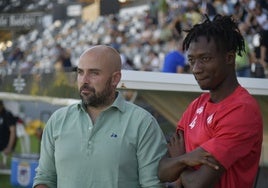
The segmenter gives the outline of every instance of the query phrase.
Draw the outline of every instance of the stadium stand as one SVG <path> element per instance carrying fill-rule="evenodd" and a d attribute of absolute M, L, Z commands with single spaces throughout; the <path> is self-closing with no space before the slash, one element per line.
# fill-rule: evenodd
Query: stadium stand
<path fill-rule="evenodd" d="M 255 5 L 253 0 L 248 0 L 249 4 L 242 4 L 242 0 L 237 2 L 233 0 L 227 1 L 208 1 L 207 4 L 197 0 L 193 1 L 159 0 L 157 6 L 150 1 L 144 0 L 127 7 L 121 8 L 118 14 L 100 15 L 96 20 L 92 21 L 84 20 L 76 17 L 63 20 L 55 20 L 40 28 L 33 28 L 26 33 L 17 36 L 13 41 L 12 45 L 1 51 L 4 61 L 6 61 L 5 66 L 1 66 L 1 74 L 5 75 L 21 73 L 21 74 L 36 73 L 48 73 L 62 68 L 66 68 L 60 60 L 59 56 L 66 56 L 69 62 L 69 66 L 75 66 L 78 58 L 82 51 L 92 45 L 101 44 L 113 45 L 122 54 L 123 68 L 128 69 L 154 71 L 161 71 L 163 60 L 166 53 L 171 49 L 169 42 L 176 37 L 175 30 L 175 25 L 179 20 L 181 28 L 187 28 L 188 26 L 199 22 L 202 17 L 200 13 L 208 13 L 211 17 L 216 13 L 236 15 L 241 24 L 245 25 L 247 16 L 251 15 L 251 11 Z M 31 0 L 29 4 L 21 0 L 17 1 L 7 0 L 1 2 L 0 7 L 3 12 L 15 12 L 19 10 L 31 11 L 50 10 L 56 5 L 50 0 L 41 0 L 43 1 Z M 247 27 L 246 39 L 253 53 L 259 46 L 255 42 L 258 35 L 257 25 L 251 25 Z M 158 67 L 151 68 L 151 63 L 150 54 L 157 52 L 159 62 Z M 243 17 L 234 10 L 235 5 L 240 2 L 239 7 L 243 13 Z M 61 1 L 66 3 L 70 1 Z M 158 14 L 157 18 L 154 14 Z M 62 47 L 60 51 L 58 47 Z M 264 9 L 267 14 L 267 9 Z"/>

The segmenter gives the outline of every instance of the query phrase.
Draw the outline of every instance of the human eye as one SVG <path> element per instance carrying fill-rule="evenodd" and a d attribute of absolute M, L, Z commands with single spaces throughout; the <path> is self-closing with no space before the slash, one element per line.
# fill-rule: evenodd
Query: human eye
<path fill-rule="evenodd" d="M 95 77 L 100 75 L 100 71 L 98 70 L 91 70 L 89 73 L 91 77 Z"/>
<path fill-rule="evenodd" d="M 76 71 L 78 75 L 80 75 L 84 72 L 80 69 L 78 67 Z"/>
<path fill-rule="evenodd" d="M 213 57 L 207 56 L 203 56 L 201 59 L 203 63 L 209 62 L 212 58 Z"/>
<path fill-rule="evenodd" d="M 191 65 L 193 65 L 195 61 L 194 58 L 190 57 L 188 57 L 188 63 Z"/>

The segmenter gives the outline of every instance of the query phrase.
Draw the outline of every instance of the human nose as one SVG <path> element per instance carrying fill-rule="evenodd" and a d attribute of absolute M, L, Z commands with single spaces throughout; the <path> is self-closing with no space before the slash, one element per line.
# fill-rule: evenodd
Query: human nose
<path fill-rule="evenodd" d="M 192 72 L 195 73 L 201 72 L 202 68 L 201 70 L 202 66 L 202 62 L 198 59 L 195 59 L 195 61 L 192 65 Z"/>
<path fill-rule="evenodd" d="M 90 82 L 90 78 L 89 74 L 85 74 L 87 73 L 80 75 L 79 74 L 78 79 L 83 83 L 89 83 Z"/>

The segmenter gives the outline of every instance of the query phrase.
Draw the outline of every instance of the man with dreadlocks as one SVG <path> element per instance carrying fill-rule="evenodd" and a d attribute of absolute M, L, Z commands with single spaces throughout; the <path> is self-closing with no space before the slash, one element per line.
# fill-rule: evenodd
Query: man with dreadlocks
<path fill-rule="evenodd" d="M 161 181 L 166 182 L 171 182 L 176 181 L 178 187 L 195 187 L 238 188 L 252 188 L 255 181 L 260 158 L 263 132 L 262 116 L 258 105 L 255 99 L 249 94 L 247 90 L 240 85 L 237 79 L 235 69 L 235 59 L 236 53 L 241 54 L 244 50 L 244 41 L 235 21 L 231 16 L 224 16 L 218 15 L 211 21 L 207 18 L 203 23 L 197 24 L 192 28 L 186 31 L 188 33 L 183 42 L 183 48 L 187 53 L 187 57 L 193 74 L 201 89 L 210 91 L 202 94 L 189 105 L 179 121 L 176 133 L 172 136 L 168 145 L 168 154 L 160 161 L 158 174 Z"/>

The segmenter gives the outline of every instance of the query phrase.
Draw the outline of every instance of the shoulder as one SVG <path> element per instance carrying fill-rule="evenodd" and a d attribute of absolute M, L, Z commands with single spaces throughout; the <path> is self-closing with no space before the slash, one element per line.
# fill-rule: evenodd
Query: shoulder
<path fill-rule="evenodd" d="M 74 119 L 74 117 L 78 117 L 77 115 L 79 111 L 78 104 L 73 104 L 71 105 L 62 107 L 53 112 L 52 114 L 46 123 L 45 127 L 45 131 L 47 131 L 51 133 L 53 132 L 59 134 L 63 127 L 72 119 Z"/>
<path fill-rule="evenodd" d="M 136 104 L 126 101 L 125 100 L 126 113 L 130 113 L 135 116 L 148 117 L 153 117 L 151 113 L 149 111 L 142 107 Z"/>
<path fill-rule="evenodd" d="M 249 108 L 252 112 L 252 110 L 256 110 L 260 108 L 259 107 L 257 100 L 244 88 L 245 87 L 239 86 L 231 96 L 226 100 L 228 102 L 224 102 L 230 104 L 227 106 L 240 107 L 244 107 Z"/>
<path fill-rule="evenodd" d="M 10 111 L 7 110 L 6 109 L 2 115 L 5 120 L 11 123 L 16 123 L 17 119 Z"/>
<path fill-rule="evenodd" d="M 124 117 L 122 118 L 128 121 L 133 123 L 131 124 L 135 124 L 136 129 L 138 126 L 139 128 L 139 129 L 143 130 L 145 129 L 154 127 L 155 128 L 159 127 L 159 125 L 156 119 L 149 110 L 135 104 L 128 102 L 126 102 L 126 107 L 125 111 L 123 115 Z"/>
<path fill-rule="evenodd" d="M 3 115 L 7 117 L 13 117 L 12 113 L 8 110 L 5 109 L 3 112 Z"/>
<path fill-rule="evenodd" d="M 118 95 L 115 101 L 112 106 L 113 107 L 117 108 L 123 115 L 140 116 L 151 116 L 151 114 L 144 108 L 138 105 L 133 103 L 133 102 L 128 101 L 124 98 L 122 93 L 120 92 L 118 92 Z"/>
<path fill-rule="evenodd" d="M 176 50 L 170 52 L 165 56 L 168 58 L 172 58 L 181 57 L 185 57 L 178 51 L 174 51 Z"/>
<path fill-rule="evenodd" d="M 67 105 L 69 106 L 64 106 L 60 108 L 53 112 L 52 116 L 51 114 L 51 119 L 55 119 L 55 118 L 59 119 L 63 117 L 65 117 L 69 114 L 74 113 L 79 111 L 79 105 L 81 104 L 76 103 L 75 104 Z"/>
<path fill-rule="evenodd" d="M 252 129 L 253 126 L 255 131 L 261 129 L 262 129 L 262 114 L 259 106 L 257 101 L 256 100 L 245 88 L 239 86 L 233 94 L 221 103 L 219 104 L 217 109 L 216 116 L 222 123 L 222 125 L 230 125 L 233 130 L 234 126 L 232 125 L 236 125 L 237 128 L 242 127 L 240 128 L 244 130 L 251 129 L 253 133 L 254 132 Z"/>

